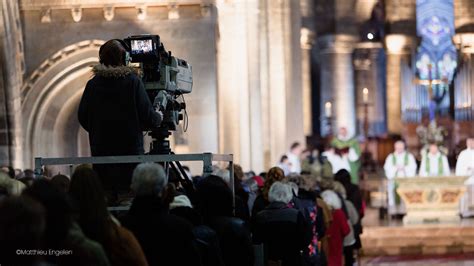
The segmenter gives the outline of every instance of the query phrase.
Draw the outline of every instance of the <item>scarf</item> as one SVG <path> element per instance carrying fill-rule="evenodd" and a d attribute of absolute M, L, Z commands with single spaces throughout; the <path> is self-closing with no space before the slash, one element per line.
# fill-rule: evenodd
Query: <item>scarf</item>
<path fill-rule="evenodd" d="M 438 175 L 442 175 L 444 171 L 442 160 L 442 158 L 441 154 L 439 154 L 438 159 Z M 429 177 L 430 173 L 430 161 L 429 156 L 427 153 L 425 160 L 425 169 Z"/>
<path fill-rule="evenodd" d="M 392 156 L 392 162 L 393 166 L 396 166 L 397 165 L 397 161 L 395 153 L 393 153 Z M 408 154 L 409 153 L 405 152 L 404 159 L 404 164 L 402 165 L 407 166 L 408 164 Z M 395 177 L 399 176 L 398 175 L 398 169 L 396 173 L 395 172 Z"/>

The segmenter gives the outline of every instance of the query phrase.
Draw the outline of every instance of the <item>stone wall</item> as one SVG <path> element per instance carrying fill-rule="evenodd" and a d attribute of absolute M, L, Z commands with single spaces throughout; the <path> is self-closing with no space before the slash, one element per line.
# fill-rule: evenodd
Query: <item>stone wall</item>
<path fill-rule="evenodd" d="M 471 0 L 454 0 L 454 5 L 455 23 L 456 33 L 465 33 L 470 32 L 470 33 L 474 32 L 474 2 Z"/>
<path fill-rule="evenodd" d="M 169 11 L 167 6 L 148 6 L 147 15 L 143 21 L 137 19 L 137 9 L 133 7 L 115 8 L 114 17 L 111 21 L 104 20 L 104 12 L 102 8 L 82 8 L 82 19 L 78 22 L 74 22 L 69 9 L 51 9 L 50 23 L 42 23 L 41 19 L 44 11 L 31 9 L 22 10 L 21 14 L 24 36 L 27 79 L 48 60 L 54 58 L 57 53 L 66 47 L 88 40 L 106 40 L 114 38 L 122 38 L 132 35 L 145 33 L 152 34 L 159 34 L 166 49 L 172 51 L 175 56 L 185 59 L 192 65 L 194 78 L 193 92 L 186 96 L 187 109 L 189 116 L 189 125 L 188 132 L 183 134 L 188 144 L 184 152 L 218 152 L 217 105 L 216 35 L 216 11 L 211 7 L 196 5 L 178 7 L 179 19 L 168 19 Z M 38 148 L 33 155 L 31 149 L 25 151 L 25 157 L 43 156 L 46 151 L 62 149 L 57 147 L 50 149 L 47 143 L 40 143 Z M 49 117 L 53 124 L 60 123 L 53 117 Z M 55 155 L 76 155 L 59 152 Z M 74 64 L 77 59 L 71 58 L 70 64 Z M 77 90 L 82 90 L 86 80 L 82 86 L 77 86 Z M 75 108 L 67 108 L 68 112 L 74 112 Z M 76 142 L 78 137 L 73 137 L 71 141 Z M 52 157 L 56 154 L 46 153 Z M 78 132 L 71 134 L 78 136 Z M 37 103 L 40 105 L 48 103 Z M 62 57 L 67 57 L 67 53 Z"/>

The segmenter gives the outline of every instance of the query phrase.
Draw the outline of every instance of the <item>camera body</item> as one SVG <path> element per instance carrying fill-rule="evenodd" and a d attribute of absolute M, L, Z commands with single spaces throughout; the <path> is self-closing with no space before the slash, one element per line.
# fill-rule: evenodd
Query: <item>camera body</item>
<path fill-rule="evenodd" d="M 186 107 L 184 103 L 179 100 L 180 96 L 192 92 L 193 77 L 192 76 L 192 67 L 184 60 L 172 56 L 171 52 L 166 50 L 158 35 L 146 35 L 136 35 L 128 37 L 123 40 L 130 57 L 130 62 L 138 65 L 140 69 L 141 77 L 148 95 L 154 104 L 163 114 L 163 120 L 159 129 L 148 129 L 151 130 L 172 131 L 176 130 L 180 120 L 184 118 L 183 112 Z"/>

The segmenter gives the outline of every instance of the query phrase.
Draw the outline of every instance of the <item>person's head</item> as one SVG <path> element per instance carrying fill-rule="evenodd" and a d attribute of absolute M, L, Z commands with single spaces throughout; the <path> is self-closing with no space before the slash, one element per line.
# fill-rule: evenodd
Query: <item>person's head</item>
<path fill-rule="evenodd" d="M 281 156 L 279 163 L 280 161 L 280 164 L 287 164 L 289 163 L 288 156 L 286 155 L 282 155 L 284 156 Z"/>
<path fill-rule="evenodd" d="M 250 179 L 254 179 L 256 182 L 258 186 L 258 188 L 262 188 L 264 185 L 265 180 L 259 175 L 260 176 L 255 176 Z"/>
<path fill-rule="evenodd" d="M 51 180 L 50 181 L 54 186 L 63 192 L 66 193 L 69 191 L 70 181 L 68 177 L 64 175 L 60 174 L 53 176 Z"/>
<path fill-rule="evenodd" d="M 27 188 L 23 192 L 23 194 L 37 201 L 42 204 L 46 211 L 45 245 L 49 248 L 59 248 L 63 243 L 72 224 L 71 207 L 66 194 L 57 189 L 48 181 L 44 179 L 34 181 L 33 185 Z"/>
<path fill-rule="evenodd" d="M 245 175 L 243 170 L 241 166 L 238 164 L 234 164 L 234 179 L 239 182 L 243 181 L 245 179 Z"/>
<path fill-rule="evenodd" d="M 256 179 L 252 178 L 250 178 L 244 181 L 244 185 L 248 187 L 249 191 L 254 193 L 258 191 L 259 187 Z"/>
<path fill-rule="evenodd" d="M 131 184 L 131 188 L 134 193 L 138 196 L 161 196 L 161 193 L 168 182 L 166 174 L 162 166 L 158 164 L 154 163 L 141 163 L 134 170 Z"/>
<path fill-rule="evenodd" d="M 300 176 L 299 188 L 302 190 L 309 191 L 314 191 L 317 187 L 317 182 L 316 178 L 310 175 L 304 175 Z"/>
<path fill-rule="evenodd" d="M 330 208 L 334 210 L 339 209 L 342 207 L 342 204 L 340 199 L 336 193 L 334 191 L 330 190 L 326 190 L 321 193 L 321 196 L 324 201 Z"/>
<path fill-rule="evenodd" d="M 429 146 L 429 153 L 435 155 L 433 154 L 437 154 L 439 150 L 438 145 L 435 143 L 430 143 Z"/>
<path fill-rule="evenodd" d="M 12 179 L 16 178 L 15 177 L 15 169 L 11 166 L 2 166 L 0 169 L 1 171 L 5 173 Z"/>
<path fill-rule="evenodd" d="M 5 171 L 0 171 L 0 187 L 2 194 L 2 196 L 9 196 L 11 193 L 12 187 L 11 180 L 7 173 L 3 172 Z"/>
<path fill-rule="evenodd" d="M 285 175 L 283 170 L 279 167 L 272 167 L 268 172 L 266 176 L 266 177 L 263 190 L 263 195 L 265 199 L 268 199 L 268 193 L 272 184 L 277 181 L 281 181 L 285 179 Z"/>
<path fill-rule="evenodd" d="M 230 171 L 226 169 L 222 169 L 218 168 L 212 174 L 219 177 L 229 185 L 230 185 Z"/>
<path fill-rule="evenodd" d="M 106 66 L 110 66 L 114 67 L 118 66 L 122 66 L 126 64 L 126 50 L 122 43 L 115 39 L 113 39 L 106 42 L 100 47 L 99 51 L 99 55 L 100 63 Z"/>
<path fill-rule="evenodd" d="M 301 176 L 299 174 L 293 173 L 291 174 L 289 174 L 286 178 L 287 183 L 293 190 L 296 196 L 298 194 L 299 186 L 301 180 Z"/>
<path fill-rule="evenodd" d="M 335 181 L 337 181 L 346 186 L 351 184 L 351 177 L 349 172 L 345 169 L 342 169 L 338 171 L 334 176 Z"/>
<path fill-rule="evenodd" d="M 214 216 L 233 216 L 233 197 L 232 192 L 225 181 L 221 178 L 214 175 L 210 175 L 202 180 L 197 187 L 197 195 L 198 205 L 202 215 L 206 218 Z"/>
<path fill-rule="evenodd" d="M 406 148 L 405 143 L 403 140 L 399 140 L 394 143 L 394 148 L 396 153 L 402 153 L 404 152 Z"/>
<path fill-rule="evenodd" d="M 15 169 L 15 179 L 19 180 L 25 177 L 24 173 L 23 171 L 19 169 Z"/>
<path fill-rule="evenodd" d="M 25 250 L 36 250 L 41 248 L 41 242 L 45 229 L 45 211 L 42 205 L 36 201 L 26 196 L 13 196 L 5 199 L 0 202 L 0 257 L 3 263 L 7 265 L 34 265 L 39 256 L 21 256 L 16 253 L 18 249 Z"/>
<path fill-rule="evenodd" d="M 279 202 L 287 204 L 292 200 L 293 196 L 292 188 L 287 184 L 278 181 L 273 183 L 269 191 L 268 198 L 269 202 Z"/>
<path fill-rule="evenodd" d="M 302 152 L 301 156 L 305 158 L 308 158 L 312 156 L 312 150 L 310 149 L 304 149 Z"/>
<path fill-rule="evenodd" d="M 294 154 L 299 156 L 302 152 L 303 149 L 302 148 L 301 144 L 298 142 L 294 142 L 290 147 L 290 152 Z"/>
<path fill-rule="evenodd" d="M 348 136 L 348 129 L 345 127 L 340 127 L 339 130 L 338 135 L 343 138 L 347 138 Z"/>
<path fill-rule="evenodd" d="M 467 149 L 474 149 L 474 138 L 468 138 L 467 137 L 466 144 Z"/>
<path fill-rule="evenodd" d="M 24 176 L 27 177 L 35 178 L 35 174 L 33 170 L 29 169 L 25 169 L 23 172 Z"/>
<path fill-rule="evenodd" d="M 189 167 L 190 166 L 185 165 L 183 166 L 182 167 L 186 174 L 189 178 L 194 178 L 194 177 Z"/>

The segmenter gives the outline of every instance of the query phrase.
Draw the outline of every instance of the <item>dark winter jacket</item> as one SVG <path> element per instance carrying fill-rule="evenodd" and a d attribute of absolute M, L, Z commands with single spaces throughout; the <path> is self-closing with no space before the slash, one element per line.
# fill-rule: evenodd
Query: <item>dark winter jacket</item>
<path fill-rule="evenodd" d="M 323 212 L 321 208 L 317 206 L 316 199 L 317 195 L 315 192 L 302 189 L 299 189 L 298 196 L 301 206 L 301 210 L 305 218 L 307 223 L 311 228 L 312 235 L 312 239 L 310 245 L 304 250 L 303 254 L 305 261 L 307 265 L 320 265 L 320 254 L 318 244 L 319 239 L 324 238 L 325 230 Z"/>
<path fill-rule="evenodd" d="M 78 115 L 79 121 L 82 127 L 88 132 L 92 156 L 119 155 L 128 155 L 143 154 L 144 150 L 143 145 L 143 130 L 149 128 L 157 127 L 161 122 L 161 116 L 155 112 L 145 90 L 142 82 L 138 76 L 134 73 L 133 69 L 125 66 L 111 67 L 107 67 L 103 65 L 96 65 L 93 69 L 94 77 L 88 81 L 79 106 Z"/>
<path fill-rule="evenodd" d="M 205 218 L 205 223 L 214 230 L 215 230 L 218 236 L 224 261 L 226 266 L 254 266 L 254 256 L 252 242 L 249 229 L 244 221 L 238 218 L 222 216 L 214 216 L 212 217 Z"/>
<path fill-rule="evenodd" d="M 196 239 L 196 246 L 199 252 L 201 259 L 203 265 L 210 266 L 221 266 L 225 265 L 222 256 L 222 254 L 217 233 L 209 227 L 203 224 L 202 218 L 200 214 L 195 210 L 193 208 L 180 206 L 170 210 L 170 214 L 172 214 L 182 218 L 193 224 L 193 232 Z"/>
<path fill-rule="evenodd" d="M 160 198 L 139 196 L 134 198 L 133 202 L 128 214 L 122 220 L 122 225 L 131 231 L 135 236 L 139 242 L 146 256 L 149 265 L 174 265 L 176 266 L 201 265 L 201 260 L 195 244 L 196 239 L 192 231 L 193 227 L 188 221 L 174 215 L 168 214 L 168 208 L 162 203 Z"/>
<path fill-rule="evenodd" d="M 295 266 L 302 265 L 302 257 L 301 252 L 307 247 L 311 240 L 311 231 L 302 213 L 298 210 L 294 208 L 290 208 L 287 204 L 279 202 L 272 202 L 264 210 L 258 213 L 255 222 L 253 235 L 255 244 L 259 244 L 263 243 L 267 259 L 274 261 L 281 261 L 283 266 Z"/>

